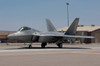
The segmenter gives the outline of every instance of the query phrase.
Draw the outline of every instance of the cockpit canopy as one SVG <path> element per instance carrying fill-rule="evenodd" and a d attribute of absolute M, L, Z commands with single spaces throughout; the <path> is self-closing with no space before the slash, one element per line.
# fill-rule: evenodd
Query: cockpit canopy
<path fill-rule="evenodd" d="M 31 30 L 31 28 L 27 27 L 21 27 L 18 31 L 22 32 L 21 31 Z"/>

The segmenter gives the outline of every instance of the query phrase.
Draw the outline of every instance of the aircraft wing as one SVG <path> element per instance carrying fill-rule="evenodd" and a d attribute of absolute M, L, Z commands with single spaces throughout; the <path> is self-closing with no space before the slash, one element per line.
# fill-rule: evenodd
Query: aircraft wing
<path fill-rule="evenodd" d="M 51 37 L 55 37 L 68 38 L 96 38 L 93 36 L 84 36 L 72 35 L 63 35 L 51 34 L 43 34 L 45 35 L 40 35 L 38 36 L 42 36 L 46 37 L 45 36 Z"/>

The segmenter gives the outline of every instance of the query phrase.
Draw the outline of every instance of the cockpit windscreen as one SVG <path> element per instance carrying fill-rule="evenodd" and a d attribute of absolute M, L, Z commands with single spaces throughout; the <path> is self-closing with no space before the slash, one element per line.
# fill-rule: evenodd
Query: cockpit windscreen
<path fill-rule="evenodd" d="M 21 27 L 18 31 L 22 32 L 21 31 L 31 30 L 31 28 L 27 27 Z"/>

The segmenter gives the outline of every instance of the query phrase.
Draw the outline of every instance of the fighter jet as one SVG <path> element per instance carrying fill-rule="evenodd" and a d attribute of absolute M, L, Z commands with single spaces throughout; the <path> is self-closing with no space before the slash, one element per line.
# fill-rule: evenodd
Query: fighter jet
<path fill-rule="evenodd" d="M 40 42 L 41 43 L 41 47 L 44 48 L 46 48 L 44 47 L 48 44 L 46 43 L 56 43 L 59 48 L 62 48 L 63 47 L 63 43 L 66 42 L 63 40 L 70 38 L 95 38 L 92 36 L 77 36 L 76 33 L 77 28 L 79 20 L 79 18 L 75 18 L 75 19 L 68 29 L 65 33 L 57 32 L 56 28 L 54 26 L 49 19 L 46 19 L 47 26 L 47 30 L 49 31 L 45 32 L 42 32 L 38 30 L 30 28 L 31 27 L 25 27 L 27 26 L 22 27 L 15 33 L 9 34 L 8 37 L 10 39 L 21 41 L 25 42 L 29 42 L 30 44 L 29 43 L 29 48 L 33 47 L 32 46 L 32 43 L 35 42 Z"/>

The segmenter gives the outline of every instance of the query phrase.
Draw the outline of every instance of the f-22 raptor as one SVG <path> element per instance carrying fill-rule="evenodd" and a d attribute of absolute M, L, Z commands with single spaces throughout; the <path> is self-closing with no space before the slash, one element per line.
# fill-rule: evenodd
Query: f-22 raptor
<path fill-rule="evenodd" d="M 41 47 L 44 48 L 46 48 L 44 47 L 48 44 L 46 43 L 56 43 L 59 48 L 62 48 L 63 46 L 64 40 L 70 38 L 95 38 L 92 36 L 78 36 L 76 35 L 76 31 L 78 26 L 79 18 L 75 18 L 75 19 L 71 25 L 69 26 L 68 30 L 64 33 L 58 32 L 54 26 L 49 19 L 46 19 L 47 26 L 48 32 L 40 32 L 39 30 L 33 29 L 29 27 L 25 27 L 25 26 L 20 28 L 16 33 L 9 34 L 8 37 L 10 39 L 12 39 L 20 41 L 29 42 L 30 44 L 29 43 L 29 48 L 33 47 L 32 46 L 32 43 L 35 42 L 41 42 Z"/>

